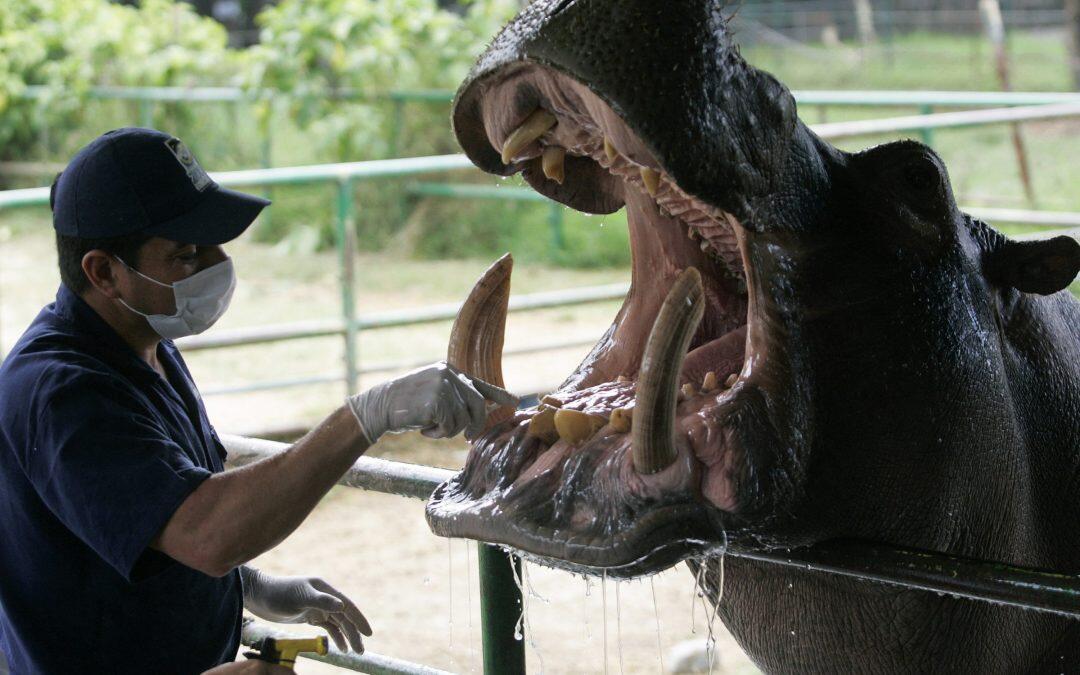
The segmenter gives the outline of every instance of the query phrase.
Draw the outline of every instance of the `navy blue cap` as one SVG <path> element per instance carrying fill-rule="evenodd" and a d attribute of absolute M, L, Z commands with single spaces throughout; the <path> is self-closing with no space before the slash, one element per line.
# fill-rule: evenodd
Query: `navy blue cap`
<path fill-rule="evenodd" d="M 218 245 L 238 237 L 270 202 L 263 198 L 222 188 L 209 177 L 188 149 L 179 139 L 156 130 L 128 127 L 107 132 L 79 151 L 60 175 L 53 191 L 53 219 L 55 229 L 62 234 L 87 239 L 112 237 L 141 232 L 186 244 Z"/>

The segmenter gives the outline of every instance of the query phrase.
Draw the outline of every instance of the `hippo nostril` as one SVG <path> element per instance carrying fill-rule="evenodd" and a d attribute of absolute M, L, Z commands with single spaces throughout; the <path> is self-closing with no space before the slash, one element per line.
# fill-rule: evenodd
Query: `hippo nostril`
<path fill-rule="evenodd" d="M 926 158 L 922 158 L 910 162 L 902 169 L 902 177 L 910 188 L 920 191 L 930 191 L 936 189 L 940 182 L 940 174 L 936 165 L 930 160 Z"/>

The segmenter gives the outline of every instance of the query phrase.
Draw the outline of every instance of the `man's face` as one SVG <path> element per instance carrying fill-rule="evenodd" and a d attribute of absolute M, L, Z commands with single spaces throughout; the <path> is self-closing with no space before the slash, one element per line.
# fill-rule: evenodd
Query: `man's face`
<path fill-rule="evenodd" d="M 180 243 L 154 236 L 139 249 L 138 263 L 126 261 L 144 275 L 164 284 L 171 284 L 189 277 L 203 270 L 226 260 L 227 256 L 221 246 L 200 246 Z M 140 277 L 122 265 L 117 265 L 122 271 L 118 273 L 118 285 L 127 303 L 148 314 L 158 314 L 173 315 L 176 310 L 173 291 L 169 288 L 155 284 Z"/>

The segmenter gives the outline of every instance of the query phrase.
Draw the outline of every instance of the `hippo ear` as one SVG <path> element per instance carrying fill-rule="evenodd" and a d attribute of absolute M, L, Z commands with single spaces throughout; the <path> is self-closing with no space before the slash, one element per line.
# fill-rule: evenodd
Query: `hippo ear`
<path fill-rule="evenodd" d="M 1010 286 L 1022 292 L 1048 295 L 1066 288 L 1080 271 L 1080 244 L 1070 236 L 1058 236 L 1050 239 L 1031 241 L 1016 241 L 1008 240 L 984 259 L 984 270 L 991 281 L 1002 286 Z"/>

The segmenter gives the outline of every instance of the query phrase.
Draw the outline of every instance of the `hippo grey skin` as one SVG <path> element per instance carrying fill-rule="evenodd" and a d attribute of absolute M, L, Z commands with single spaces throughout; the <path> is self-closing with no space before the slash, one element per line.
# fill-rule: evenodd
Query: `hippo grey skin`
<path fill-rule="evenodd" d="M 453 113 L 454 132 L 471 160 L 490 174 L 523 176 L 536 191 L 580 211 L 601 214 L 627 208 L 632 252 L 632 287 L 611 328 L 572 375 L 540 407 L 517 412 L 476 438 L 464 470 L 433 493 L 427 520 L 437 534 L 501 543 L 553 565 L 620 578 L 655 572 L 723 545 L 789 548 L 845 537 L 1040 568 L 1080 572 L 1080 307 L 1066 289 L 1080 267 L 1080 245 L 1067 237 L 1019 243 L 957 210 L 943 162 L 929 147 L 906 140 L 851 154 L 830 146 L 798 120 L 792 94 L 773 77 L 746 64 L 730 40 L 720 4 L 706 0 L 538 0 L 498 34 L 459 91 Z M 756 664 L 767 672 L 1059 672 L 1080 669 L 1080 620 L 729 557 L 718 614 Z M 710 561 L 707 585 L 714 604 L 719 594 L 718 565 Z"/>

